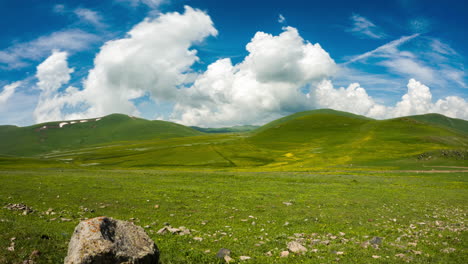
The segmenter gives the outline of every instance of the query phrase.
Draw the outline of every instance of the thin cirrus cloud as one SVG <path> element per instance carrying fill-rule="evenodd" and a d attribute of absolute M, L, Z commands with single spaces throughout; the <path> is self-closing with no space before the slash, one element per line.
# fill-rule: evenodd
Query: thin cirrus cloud
<path fill-rule="evenodd" d="M 357 64 L 367 64 L 385 67 L 388 72 L 409 78 L 415 78 L 429 84 L 444 87 L 448 87 L 453 84 L 465 88 L 467 87 L 464 79 L 466 76 L 463 65 L 461 56 L 447 44 L 437 39 L 429 37 L 417 33 L 409 36 L 404 36 L 362 54 L 351 57 L 341 65 L 348 67 Z"/>
<path fill-rule="evenodd" d="M 93 44 L 99 41 L 100 37 L 94 34 L 89 33 L 79 29 L 68 29 L 60 31 L 54 32 L 48 35 L 40 37 L 30 41 L 15 44 L 3 50 L 0 50 L 0 68 L 7 70 L 24 68 L 31 65 L 31 63 L 41 60 L 49 54 L 51 50 L 55 49 L 62 50 L 66 50 L 72 52 L 81 51 L 88 48 Z"/>
<path fill-rule="evenodd" d="M 65 15 L 72 15 L 77 17 L 80 23 L 93 25 L 95 27 L 100 29 L 105 27 L 107 25 L 102 21 L 104 20 L 101 14 L 97 11 L 87 8 L 80 7 L 73 9 L 68 8 L 68 7 L 63 4 L 57 4 L 53 6 L 52 11 L 58 14 Z"/>
<path fill-rule="evenodd" d="M 162 4 L 170 0 L 115 0 L 120 3 L 125 3 L 129 4 L 134 7 L 136 7 L 140 5 L 145 5 L 151 8 L 156 8 L 160 6 Z"/>
<path fill-rule="evenodd" d="M 5 85 L 2 92 L 0 92 L 0 104 L 5 104 L 10 97 L 14 94 L 16 89 L 23 83 L 19 81 L 6 85 Z"/>
<path fill-rule="evenodd" d="M 352 33 L 357 36 L 361 38 L 382 39 L 387 37 L 387 34 L 384 33 L 382 29 L 381 29 L 368 19 L 362 16 L 357 14 L 353 14 L 350 18 L 352 22 L 352 26 L 351 27 L 347 29 L 347 31 Z"/>

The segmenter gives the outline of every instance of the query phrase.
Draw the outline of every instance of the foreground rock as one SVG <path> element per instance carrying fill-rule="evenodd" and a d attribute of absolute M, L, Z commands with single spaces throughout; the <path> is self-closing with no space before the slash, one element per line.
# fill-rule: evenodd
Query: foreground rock
<path fill-rule="evenodd" d="M 159 251 L 157 247 L 141 227 L 136 226 L 132 223 L 113 219 L 106 217 L 99 217 L 83 221 L 78 224 L 70 241 L 68 250 L 68 254 L 65 260 L 65 264 L 90 264 L 94 263 L 105 264 L 116 264 L 120 263 L 133 264 L 157 264 L 159 259 Z"/>

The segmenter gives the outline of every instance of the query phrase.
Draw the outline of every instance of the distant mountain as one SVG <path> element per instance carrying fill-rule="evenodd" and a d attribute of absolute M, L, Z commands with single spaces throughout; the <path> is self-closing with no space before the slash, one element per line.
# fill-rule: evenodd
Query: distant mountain
<path fill-rule="evenodd" d="M 128 141 L 143 140 L 164 139 L 178 137 L 196 136 L 203 134 L 194 129 L 181 125 L 164 121 L 152 121 L 121 114 L 113 114 L 100 118 L 86 119 L 80 120 L 56 122 L 49 122 L 26 127 L 6 126 L 0 126 L 0 154 L 7 155 L 32 155 L 50 151 L 65 149 L 74 149 L 99 144 L 108 144 L 118 141 Z"/>
<path fill-rule="evenodd" d="M 244 125 L 240 126 L 225 127 L 219 128 L 206 128 L 194 126 L 190 127 L 201 132 L 208 133 L 229 133 L 248 132 L 254 130 L 260 127 L 260 126 L 247 125 Z"/>

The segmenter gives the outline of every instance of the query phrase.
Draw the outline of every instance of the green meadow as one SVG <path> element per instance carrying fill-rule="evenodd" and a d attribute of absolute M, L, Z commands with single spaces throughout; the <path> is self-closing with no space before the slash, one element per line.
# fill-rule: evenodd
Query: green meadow
<path fill-rule="evenodd" d="M 131 221 L 145 229 L 161 250 L 161 263 L 226 263 L 215 256 L 220 248 L 232 250 L 231 256 L 236 263 L 465 263 L 467 258 L 468 238 L 465 224 L 468 200 L 468 138 L 467 121 L 436 115 L 415 116 L 379 121 L 347 113 L 325 109 L 300 113 L 277 120 L 258 128 L 201 131 L 168 122 L 143 120 L 122 115 L 114 115 L 59 127 L 59 121 L 28 127 L 0 126 L 0 263 L 23 263 L 37 249 L 41 254 L 33 258 L 36 263 L 62 263 L 67 253 L 67 247 L 75 226 L 83 219 L 102 216 Z M 190 230 L 189 234 L 158 234 L 158 230 L 168 225 L 178 228 L 182 226 Z M 292 240 L 301 243 L 308 251 L 281 256 Z M 22 203 L 33 211 L 24 215 L 23 210 L 9 210 L 3 206 Z M 241 261 L 241 255 L 251 259 Z"/>

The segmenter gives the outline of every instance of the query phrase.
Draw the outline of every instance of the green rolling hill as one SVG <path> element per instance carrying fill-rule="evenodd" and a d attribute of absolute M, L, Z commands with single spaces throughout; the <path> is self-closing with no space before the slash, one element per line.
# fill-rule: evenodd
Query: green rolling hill
<path fill-rule="evenodd" d="M 68 149 L 76 149 L 98 144 L 109 144 L 113 142 L 124 141 L 130 141 L 156 139 L 165 139 L 169 138 L 201 135 L 202 133 L 191 128 L 170 122 L 162 121 L 152 121 L 121 114 L 112 114 L 105 117 L 81 120 L 57 122 L 49 122 L 26 127 L 6 126 L 0 126 L 0 154 L 5 155 L 10 155 L 29 156 L 47 152 Z"/>
<path fill-rule="evenodd" d="M 69 124 L 59 128 L 60 121 L 21 128 L 9 126 L 0 127 L 1 154 L 27 156 L 38 155 L 49 162 L 54 161 L 72 166 L 106 166 L 128 168 L 182 167 L 187 168 L 231 168 L 251 170 L 304 170 L 322 168 L 381 168 L 386 169 L 409 168 L 421 168 L 425 166 L 467 166 L 468 154 L 468 138 L 467 121 L 431 114 L 398 118 L 386 120 L 376 120 L 361 116 L 329 109 L 324 109 L 297 113 L 274 121 L 252 131 L 241 133 L 203 133 L 194 129 L 173 123 L 132 118 L 124 115 L 110 115 L 98 121 L 94 119 L 84 123 Z"/>

